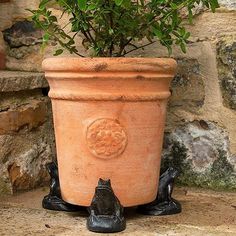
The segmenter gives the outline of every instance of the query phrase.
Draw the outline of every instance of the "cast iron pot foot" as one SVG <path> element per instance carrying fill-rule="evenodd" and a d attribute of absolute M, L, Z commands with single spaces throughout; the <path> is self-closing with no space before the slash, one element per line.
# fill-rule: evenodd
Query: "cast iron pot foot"
<path fill-rule="evenodd" d="M 75 212 L 82 211 L 86 211 L 86 208 L 81 206 L 71 204 L 66 202 L 60 198 L 56 197 L 58 196 L 52 196 L 48 195 L 46 196 L 45 196 L 42 202 L 42 207 L 45 209 L 57 211 Z"/>
<path fill-rule="evenodd" d="M 92 202 L 88 210 L 89 210 L 90 215 L 87 221 L 87 226 L 88 230 L 95 232 L 102 233 L 111 233 L 123 231 L 126 227 L 126 222 L 123 214 L 124 210 L 122 205 L 120 204 L 119 200 L 115 195 L 112 189 L 111 185 L 110 180 L 105 180 L 99 179 L 98 184 L 95 190 L 95 194 L 93 198 Z"/>
<path fill-rule="evenodd" d="M 50 189 L 50 193 L 44 197 L 44 198 L 42 202 L 42 207 L 49 210 L 61 211 L 74 212 L 84 210 L 86 210 L 86 208 L 81 206 L 74 205 L 66 202 L 61 198 L 60 184 L 59 183 L 58 170 L 57 166 L 55 162 L 51 162 L 46 165 L 48 172 L 51 178 Z"/>
<path fill-rule="evenodd" d="M 160 176 L 158 192 L 157 198 L 152 202 L 148 204 L 142 205 L 138 207 L 138 212 L 142 214 L 149 215 L 159 216 L 162 215 L 170 215 L 180 213 L 182 209 L 180 203 L 176 200 L 171 197 L 173 190 L 174 179 L 177 177 L 178 172 L 174 168 L 170 167 Z"/>

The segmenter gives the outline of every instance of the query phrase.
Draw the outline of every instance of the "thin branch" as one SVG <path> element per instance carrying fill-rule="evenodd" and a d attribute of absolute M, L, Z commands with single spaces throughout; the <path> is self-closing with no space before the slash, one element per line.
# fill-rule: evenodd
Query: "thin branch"
<path fill-rule="evenodd" d="M 126 52 L 122 55 L 120 56 L 125 56 L 127 54 L 139 49 L 143 48 L 152 44 L 156 42 L 157 41 L 154 41 L 150 42 L 146 44 L 139 46 L 136 48 L 130 50 Z"/>
<path fill-rule="evenodd" d="M 134 39 L 132 38 L 131 38 L 125 43 L 124 44 L 122 39 L 121 42 L 119 53 L 118 52 L 117 57 L 122 56 L 122 53 L 127 45 Z"/>
<path fill-rule="evenodd" d="M 130 43 L 128 45 L 135 47 L 133 48 L 137 48 L 139 47 L 134 44 Z"/>

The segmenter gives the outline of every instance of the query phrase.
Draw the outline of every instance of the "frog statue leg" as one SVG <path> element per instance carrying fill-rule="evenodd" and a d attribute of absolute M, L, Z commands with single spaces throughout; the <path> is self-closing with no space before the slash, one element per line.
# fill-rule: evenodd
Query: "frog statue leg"
<path fill-rule="evenodd" d="M 51 210 L 62 211 L 73 212 L 77 211 L 86 210 L 86 207 L 79 206 L 68 203 L 63 200 L 61 196 L 60 183 L 59 185 L 58 169 L 57 165 L 55 162 L 51 162 L 46 165 L 48 172 L 51 178 L 50 189 L 50 190 L 49 194 L 44 197 L 42 203 L 43 208 Z"/>
<path fill-rule="evenodd" d="M 167 215 L 176 214 L 181 212 L 181 204 L 176 200 L 171 197 L 173 190 L 174 183 L 174 179 L 176 178 L 178 173 L 174 168 L 170 167 L 160 176 L 158 192 L 156 199 L 152 202 L 148 204 L 142 205 L 138 207 L 138 212 L 142 214 L 149 215 L 156 215 L 154 216 L 163 215 Z"/>
<path fill-rule="evenodd" d="M 115 195 L 111 186 L 110 180 L 105 180 L 99 179 L 92 202 L 89 208 L 90 215 L 87 221 L 87 227 L 90 231 L 102 233 L 111 233 L 123 231 L 126 227 L 126 222 L 123 213 L 124 209 L 119 200 Z"/>

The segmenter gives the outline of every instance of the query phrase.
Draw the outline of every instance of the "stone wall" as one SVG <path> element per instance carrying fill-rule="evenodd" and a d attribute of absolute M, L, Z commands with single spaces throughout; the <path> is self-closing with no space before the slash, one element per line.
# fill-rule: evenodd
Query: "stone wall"
<path fill-rule="evenodd" d="M 175 48 L 173 56 L 178 62 L 178 72 L 172 83 L 172 96 L 169 103 L 162 164 L 163 171 L 167 166 L 174 165 L 180 172 L 179 180 L 180 184 L 218 189 L 236 190 L 236 184 L 236 50 L 236 5 L 235 0 L 220 0 L 221 8 L 214 14 L 203 9 L 196 11 L 195 20 L 193 25 L 186 24 L 192 35 L 188 44 L 188 50 L 186 54 L 181 53 L 179 49 Z M 1 83 L 0 121 L 8 122 L 9 126 L 0 124 L 0 141 L 1 145 L 0 156 L 1 165 L 0 170 L 0 191 L 9 192 L 33 187 L 48 180 L 42 165 L 54 156 L 53 137 L 53 131 L 51 122 L 50 103 L 43 88 L 47 87 L 40 74 L 28 72 L 31 71 L 41 71 L 41 62 L 45 55 L 40 50 L 40 44 L 42 40 L 42 35 L 40 31 L 33 29 L 31 24 L 26 20 L 29 15 L 25 8 L 36 8 L 39 1 L 10 0 L 0 4 L 0 67 L 9 70 L 28 71 L 14 74 L 1 75 Z M 132 56 L 162 57 L 167 55 L 166 49 L 162 48 L 158 43 L 148 47 L 144 50 L 133 52 Z M 51 48 L 48 48 L 45 53 L 51 56 Z"/>
<path fill-rule="evenodd" d="M 55 153 L 54 138 L 52 124 L 51 104 L 47 95 L 48 89 L 48 85 L 42 73 L 7 71 L 0 71 L 0 158 L 0 192 L 11 193 L 22 190 L 30 189 L 45 184 L 49 179 L 44 165 L 55 157 Z"/>
<path fill-rule="evenodd" d="M 182 185 L 206 187 L 206 188 L 236 190 L 236 82 L 236 6 L 234 0 L 222 1 L 222 7 L 214 14 L 207 11 L 195 16 L 194 24 L 187 26 L 192 34 L 188 47 L 187 54 L 182 54 L 177 48 L 172 56 L 178 60 L 178 73 L 172 83 L 172 96 L 169 103 L 166 129 L 164 141 L 164 146 L 162 166 L 163 170 L 172 165 L 176 167 L 180 173 L 178 181 Z M 155 45 L 142 52 L 141 56 L 166 56 L 165 50 L 161 49 L 159 45 Z M 135 53 L 136 57 L 141 54 Z"/>

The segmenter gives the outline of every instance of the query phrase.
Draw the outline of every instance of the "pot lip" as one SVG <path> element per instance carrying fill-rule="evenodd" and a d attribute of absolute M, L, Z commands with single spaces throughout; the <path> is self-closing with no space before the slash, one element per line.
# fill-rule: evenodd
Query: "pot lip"
<path fill-rule="evenodd" d="M 169 58 L 152 58 L 130 57 L 116 57 L 118 58 L 110 57 L 89 57 L 85 58 L 73 57 L 51 57 L 44 59 L 42 65 L 42 69 L 46 72 L 154 72 L 171 74 L 175 75 L 177 64 L 176 60 Z"/>

